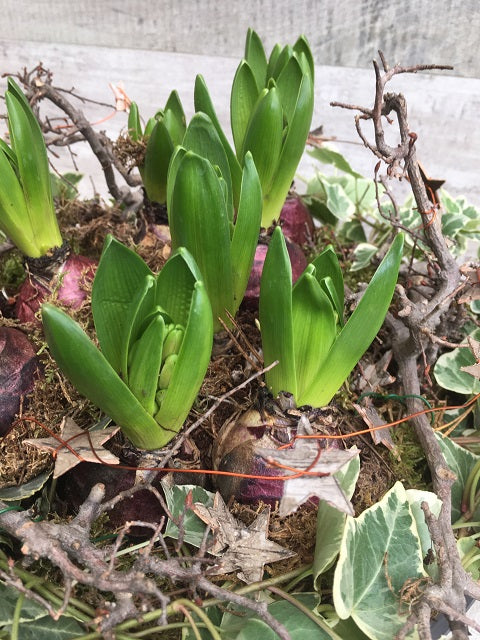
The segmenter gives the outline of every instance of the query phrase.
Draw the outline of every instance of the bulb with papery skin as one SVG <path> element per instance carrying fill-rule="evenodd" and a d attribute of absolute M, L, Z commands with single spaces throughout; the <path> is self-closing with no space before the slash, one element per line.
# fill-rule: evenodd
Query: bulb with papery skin
<path fill-rule="evenodd" d="M 21 397 L 32 391 L 38 366 L 35 350 L 23 332 L 11 327 L 0 327 L 0 437 L 7 434 L 10 429 L 15 416 L 19 410 Z"/>
<path fill-rule="evenodd" d="M 249 308 L 254 310 L 258 308 L 260 292 L 260 282 L 264 263 L 268 248 L 266 244 L 258 244 L 256 250 L 254 260 L 247 287 L 244 298 L 244 305 Z M 307 261 L 303 252 L 299 245 L 287 240 L 287 249 L 290 259 L 292 270 L 292 279 L 294 283 L 303 272 L 307 265 Z"/>
<path fill-rule="evenodd" d="M 302 245 L 309 243 L 313 239 L 315 227 L 312 216 L 303 201 L 299 196 L 292 196 L 287 198 L 281 211 L 279 220 L 284 236 L 293 242 Z"/>
<path fill-rule="evenodd" d="M 242 414 L 226 422 L 219 431 L 213 450 L 213 466 L 215 470 L 238 474 L 265 476 L 264 478 L 247 478 L 236 475 L 215 476 L 216 486 L 227 503 L 232 498 L 243 504 L 255 504 L 260 501 L 273 507 L 282 498 L 285 485 L 284 481 L 276 479 L 289 473 L 283 469 L 269 464 L 257 451 L 265 449 L 276 449 L 292 441 L 296 433 L 296 419 L 287 416 L 273 415 L 255 410 L 248 410 Z M 342 448 L 337 440 L 333 441 L 320 440 L 321 448 Z M 322 428 L 327 432 L 334 431 L 334 422 L 327 419 Z"/>
<path fill-rule="evenodd" d="M 87 298 L 86 285 L 93 280 L 95 269 L 97 263 L 93 259 L 80 255 L 71 254 L 61 266 L 54 278 L 47 284 L 35 275 L 29 274 L 19 290 L 15 306 L 15 314 L 20 322 L 27 322 L 39 325 L 39 321 L 35 315 L 42 303 L 52 290 L 56 290 L 59 303 L 77 310 Z"/>

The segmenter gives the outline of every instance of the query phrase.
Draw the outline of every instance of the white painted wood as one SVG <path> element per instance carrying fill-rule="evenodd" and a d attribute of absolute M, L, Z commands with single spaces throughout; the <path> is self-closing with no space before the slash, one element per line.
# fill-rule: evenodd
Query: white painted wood
<path fill-rule="evenodd" d="M 113 96 L 107 83 L 123 81 L 130 97 L 138 102 L 142 114 L 147 117 L 164 104 L 171 90 L 178 89 L 188 117 L 193 114 L 193 88 L 196 73 L 204 75 L 223 126 L 229 131 L 229 97 L 231 85 L 238 59 L 147 51 L 28 42 L 20 44 L 0 40 L 0 73 L 13 73 L 25 66 L 30 69 L 40 61 L 53 72 L 56 86 L 69 88 L 73 86 L 80 95 L 113 104 Z M 409 104 L 410 128 L 418 134 L 419 156 L 432 176 L 447 179 L 446 189 L 455 195 L 464 194 L 475 204 L 480 205 L 480 183 L 478 176 L 480 153 L 480 128 L 477 123 L 480 106 L 480 80 L 437 75 L 419 74 L 398 76 L 391 86 L 391 90 L 402 90 Z M 373 102 L 374 79 L 372 70 L 318 66 L 316 70 L 316 102 L 312 127 L 323 124 L 325 134 L 349 141 L 353 144 L 338 143 L 337 147 L 358 171 L 371 177 L 376 160 L 358 141 L 353 120 L 353 113 L 329 107 L 330 101 L 337 100 L 369 106 Z M 96 188 L 105 195 L 102 176 L 88 148 L 77 147 L 79 166 L 87 175 L 93 175 Z M 115 137 L 126 123 L 126 115 L 121 113 L 99 127 Z M 85 105 L 85 111 L 93 122 L 107 115 L 109 108 Z M 301 164 L 300 174 L 311 174 L 316 169 L 306 158 Z M 55 162 L 62 171 L 73 169 L 66 153 L 61 163 Z M 0 95 L 4 94 L 5 80 L 0 80 Z M 93 195 L 88 182 L 85 187 Z"/>
<path fill-rule="evenodd" d="M 275 42 L 291 43 L 303 32 L 310 40 L 317 65 L 367 67 L 378 48 L 382 48 L 390 59 L 408 64 L 434 62 L 455 64 L 455 75 L 480 77 L 480 59 L 477 54 L 480 29 L 480 9 L 478 0 L 405 0 L 398 2 L 387 0 L 254 0 L 231 0 L 223 2 L 216 0 L 83 0 L 79 3 L 68 0 L 1 0 L 0 39 L 31 40 L 45 42 L 156 50 L 238 58 L 242 53 L 246 30 L 250 25 L 260 33 L 269 50 Z"/>

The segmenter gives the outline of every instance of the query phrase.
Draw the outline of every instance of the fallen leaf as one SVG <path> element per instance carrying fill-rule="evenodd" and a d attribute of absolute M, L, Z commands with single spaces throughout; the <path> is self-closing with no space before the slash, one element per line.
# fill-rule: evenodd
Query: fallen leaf
<path fill-rule="evenodd" d="M 397 455 L 396 448 L 388 427 L 384 429 L 378 429 L 377 427 L 387 424 L 381 417 L 376 410 L 370 398 L 368 396 L 364 398 L 365 405 L 363 408 L 361 405 L 353 403 L 354 407 L 367 425 L 369 429 L 373 429 L 370 434 L 375 445 L 376 444 L 382 444 Z"/>
<path fill-rule="evenodd" d="M 480 342 L 474 339 L 470 336 L 467 337 L 472 353 L 477 361 L 474 365 L 464 366 L 460 367 L 461 370 L 466 372 L 480 380 Z"/>
<path fill-rule="evenodd" d="M 294 556 L 295 553 L 268 539 L 268 529 L 270 513 L 270 506 L 265 507 L 249 527 L 236 520 L 227 507 L 218 491 L 215 495 L 213 507 L 209 507 L 201 503 L 195 503 L 192 508 L 195 514 L 210 527 L 214 535 L 214 544 L 209 550 L 210 554 L 219 556 L 218 562 L 207 572 L 211 575 L 218 575 L 238 571 L 237 577 L 248 584 L 262 580 L 264 569 L 264 565 Z"/>
<path fill-rule="evenodd" d="M 112 427 L 88 431 L 80 428 L 73 419 L 67 417 L 62 420 L 60 439 L 69 444 L 70 449 L 57 439 L 53 437 L 48 437 L 36 439 L 27 439 L 23 441 L 41 450 L 51 451 L 56 458 L 53 478 L 57 478 L 76 466 L 81 462 L 105 463 L 110 464 L 119 464 L 119 459 L 109 451 L 102 447 L 119 429 L 119 427 Z"/>
<path fill-rule="evenodd" d="M 299 471 L 309 471 L 306 475 L 284 481 L 284 489 L 279 508 L 279 515 L 283 517 L 294 512 L 305 502 L 310 498 L 316 497 L 327 502 L 335 508 L 350 515 L 354 515 L 353 507 L 341 488 L 333 474 L 340 469 L 359 453 L 358 450 L 321 449 L 317 439 L 308 439 L 298 438 L 292 447 L 284 449 L 257 449 L 258 453 L 271 464 L 280 464 Z M 298 423 L 297 435 L 310 435 L 313 431 L 306 416 L 302 415 Z"/>

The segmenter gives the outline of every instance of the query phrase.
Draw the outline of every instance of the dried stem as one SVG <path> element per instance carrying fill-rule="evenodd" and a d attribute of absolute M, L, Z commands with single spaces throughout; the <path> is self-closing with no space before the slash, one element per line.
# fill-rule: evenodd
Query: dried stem
<path fill-rule="evenodd" d="M 421 304 L 414 302 L 402 287 L 397 287 L 403 309 L 395 315 L 389 312 L 386 322 L 392 333 L 392 347 L 406 396 L 421 395 L 419 364 L 425 356 L 430 336 L 434 334 L 443 315 L 447 312 L 459 289 L 462 277 L 459 268 L 447 247 L 441 228 L 441 222 L 436 210 L 436 203 L 431 201 L 419 169 L 415 145 L 417 135 L 409 130 L 406 101 L 403 95 L 396 93 L 385 93 L 385 85 L 397 74 L 452 68 L 444 65 L 422 65 L 403 67 L 399 65 L 389 68 L 384 56 L 380 53 L 383 72 L 376 61 L 373 62 L 376 84 L 374 105 L 372 109 L 339 103 L 331 104 L 360 112 L 355 118 L 355 124 L 360 137 L 367 148 L 386 164 L 388 175 L 402 177 L 407 173 L 419 213 L 424 223 L 422 241 L 431 253 L 437 268 L 433 294 Z M 430 639 L 430 617 L 433 610 L 441 610 L 446 615 L 455 638 L 461 640 L 469 638 L 467 624 L 471 623 L 465 615 L 465 593 L 471 594 L 475 585 L 475 598 L 479 595 L 480 589 L 465 572 L 461 564 L 451 523 L 451 489 L 455 476 L 447 465 L 436 436 L 426 416 L 422 415 L 411 420 L 426 457 L 431 473 L 434 491 L 442 501 L 442 508 L 437 519 L 430 513 L 427 505 L 423 505 L 436 552 L 439 569 L 439 581 L 426 586 L 418 602 L 412 605 L 412 612 L 398 638 L 403 638 L 416 623 L 421 639 Z M 393 147 L 385 142 L 383 118 L 392 123 L 389 114 L 396 113 L 400 141 Z M 365 120 L 373 121 L 375 142 L 370 142 L 363 133 L 360 123 Z M 407 401 L 408 412 L 413 414 L 421 409 L 418 399 L 410 397 Z M 398 226 L 393 218 L 392 225 Z"/>

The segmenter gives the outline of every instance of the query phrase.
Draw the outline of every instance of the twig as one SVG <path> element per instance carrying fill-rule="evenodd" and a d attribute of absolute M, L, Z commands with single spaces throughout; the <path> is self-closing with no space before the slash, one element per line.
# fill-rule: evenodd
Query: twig
<path fill-rule="evenodd" d="M 431 339 L 460 287 L 461 273 L 445 242 L 439 217 L 434 210 L 436 203 L 430 201 L 417 161 L 415 144 L 418 136 L 408 128 L 406 100 L 401 94 L 385 93 L 385 86 L 395 75 L 437 69 L 452 69 L 444 65 L 420 65 L 405 67 L 399 65 L 389 68 L 383 53 L 379 52 L 383 70 L 383 74 L 377 62 L 373 63 L 376 82 L 374 105 L 372 109 L 338 103 L 331 104 L 361 112 L 354 118 L 357 131 L 364 144 L 380 159 L 386 163 L 388 175 L 402 177 L 407 172 L 419 213 L 424 221 L 422 241 L 432 253 L 439 268 L 432 295 L 420 304 L 415 303 L 401 286 L 396 286 L 403 308 L 396 316 L 391 313 L 387 315 L 386 323 L 392 333 L 392 347 L 397 363 L 407 402 L 408 411 L 412 414 L 419 410 L 419 401 L 412 396 L 421 394 L 418 364 L 419 359 L 424 357 L 427 340 Z M 468 638 L 467 619 L 465 615 L 465 595 L 472 586 L 472 581 L 462 567 L 451 525 L 451 489 L 455 476 L 447 465 L 434 432 L 425 414 L 411 419 L 429 466 L 434 490 L 442 502 L 442 508 L 437 519 L 424 507 L 427 523 L 436 549 L 440 576 L 438 582 L 427 585 L 417 602 L 412 605 L 412 612 L 397 638 L 404 638 L 416 623 L 421 640 L 430 640 L 430 616 L 433 609 L 441 609 L 447 616 L 456 640 Z M 392 111 L 396 114 L 400 140 L 395 147 L 386 144 L 382 118 L 387 118 Z M 361 129 L 361 120 L 373 120 L 375 143 L 369 142 Z M 433 216 L 427 222 L 427 216 L 433 212 Z"/>

